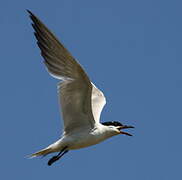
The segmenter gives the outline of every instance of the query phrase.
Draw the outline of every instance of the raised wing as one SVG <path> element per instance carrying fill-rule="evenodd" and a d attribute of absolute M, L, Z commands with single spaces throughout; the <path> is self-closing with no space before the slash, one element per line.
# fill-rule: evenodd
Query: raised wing
<path fill-rule="evenodd" d="M 92 90 L 92 111 L 95 121 L 98 123 L 100 119 L 100 115 L 105 104 L 106 104 L 106 100 L 104 95 L 92 82 L 92 87 L 93 85 Z"/>
<path fill-rule="evenodd" d="M 63 81 L 58 85 L 58 90 L 60 103 L 62 108 L 62 112 L 64 123 L 64 130 L 66 134 L 84 126 L 90 127 L 94 127 L 95 122 L 93 117 L 92 110 L 91 93 L 92 95 L 92 85 L 88 77 L 82 68 L 71 55 L 66 49 L 56 38 L 49 30 L 35 15 L 28 11 L 33 22 L 32 25 L 35 31 L 35 36 L 37 40 L 37 43 L 41 51 L 41 55 L 43 56 L 45 64 L 47 68 L 49 73 L 54 77 Z"/>

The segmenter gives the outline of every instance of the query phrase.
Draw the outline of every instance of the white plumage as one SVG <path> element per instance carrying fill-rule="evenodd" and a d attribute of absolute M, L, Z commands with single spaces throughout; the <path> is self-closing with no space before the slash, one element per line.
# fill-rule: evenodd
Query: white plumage
<path fill-rule="evenodd" d="M 50 165 L 57 160 L 67 152 L 72 149 L 77 149 L 85 147 L 96 144 L 112 136 L 119 134 L 131 135 L 127 133 L 119 130 L 127 128 L 132 128 L 132 126 L 125 126 L 118 122 L 108 122 L 103 124 L 99 122 L 101 112 L 106 102 L 104 95 L 89 79 L 89 78 L 81 66 L 71 55 L 67 50 L 56 38 L 48 29 L 35 15 L 28 11 L 33 22 L 32 26 L 33 26 L 38 45 L 41 51 L 41 55 L 43 56 L 46 67 L 51 76 L 62 81 L 58 85 L 58 92 L 62 115 L 64 123 L 64 132 L 62 138 L 57 141 L 46 148 L 42 150 L 31 155 L 33 157 L 39 156 L 43 155 L 44 156 L 50 153 L 55 152 L 61 152 L 56 156 L 55 156 L 49 160 L 48 164 Z"/>

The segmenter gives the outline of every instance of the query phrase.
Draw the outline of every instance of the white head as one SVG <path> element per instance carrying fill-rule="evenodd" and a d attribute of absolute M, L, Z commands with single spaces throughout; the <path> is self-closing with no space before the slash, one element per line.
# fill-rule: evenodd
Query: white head
<path fill-rule="evenodd" d="M 105 122 L 101 124 L 105 126 L 106 126 L 110 129 L 108 129 L 111 133 L 112 134 L 114 135 L 123 134 L 130 136 L 132 136 L 132 135 L 126 132 L 121 131 L 122 129 L 135 128 L 133 126 L 129 126 L 121 124 L 120 122 L 114 121 L 108 121 L 110 122 Z"/>

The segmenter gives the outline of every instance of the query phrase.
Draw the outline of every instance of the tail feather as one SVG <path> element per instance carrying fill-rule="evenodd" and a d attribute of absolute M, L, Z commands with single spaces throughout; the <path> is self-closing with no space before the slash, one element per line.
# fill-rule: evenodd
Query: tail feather
<path fill-rule="evenodd" d="M 43 149 L 30 155 L 29 157 L 32 158 L 40 156 L 45 156 L 50 153 L 52 153 L 52 151 L 50 147 Z"/>

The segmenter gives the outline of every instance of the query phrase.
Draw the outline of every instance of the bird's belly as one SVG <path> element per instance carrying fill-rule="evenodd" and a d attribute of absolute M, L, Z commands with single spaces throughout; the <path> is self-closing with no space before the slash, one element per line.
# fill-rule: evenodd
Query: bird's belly
<path fill-rule="evenodd" d="M 100 135 L 88 134 L 80 134 L 78 135 L 74 135 L 70 137 L 69 143 L 68 145 L 69 149 L 78 149 L 90 146 L 97 144 L 106 139 L 108 139 L 104 136 L 99 134 Z"/>

